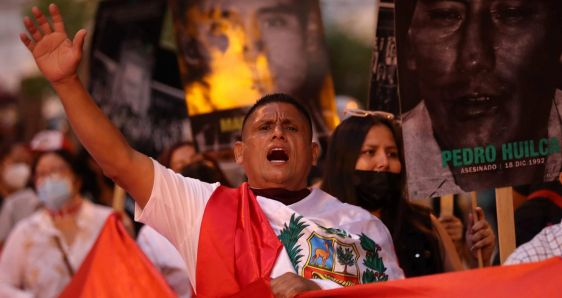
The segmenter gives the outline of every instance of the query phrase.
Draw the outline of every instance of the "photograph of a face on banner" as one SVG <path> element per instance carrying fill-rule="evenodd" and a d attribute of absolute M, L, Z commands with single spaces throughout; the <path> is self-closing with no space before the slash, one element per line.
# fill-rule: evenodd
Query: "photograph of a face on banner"
<path fill-rule="evenodd" d="M 562 96 L 559 89 L 562 85 L 562 2 L 558 0 L 514 1 L 498 1 L 488 0 L 454 1 L 407 0 L 396 2 L 396 22 L 400 87 L 405 154 L 410 195 L 414 198 L 426 197 L 505 186 L 513 186 L 552 180 L 559 177 L 561 160 L 560 156 Z"/>
<path fill-rule="evenodd" d="M 180 62 L 189 115 L 192 120 L 193 134 L 201 150 L 211 150 L 222 147 L 230 149 L 233 135 L 238 133 L 240 127 L 229 126 L 225 129 L 224 123 L 239 123 L 246 109 L 262 96 L 269 93 L 281 92 L 290 94 L 302 102 L 311 113 L 315 130 L 318 135 L 325 135 L 336 125 L 334 96 L 328 62 L 318 1 L 276 0 L 240 0 L 228 1 L 174 0 L 171 4 L 180 52 Z M 212 135 L 201 142 L 200 134 Z M 328 111 L 333 111 L 333 115 L 325 115 Z"/>

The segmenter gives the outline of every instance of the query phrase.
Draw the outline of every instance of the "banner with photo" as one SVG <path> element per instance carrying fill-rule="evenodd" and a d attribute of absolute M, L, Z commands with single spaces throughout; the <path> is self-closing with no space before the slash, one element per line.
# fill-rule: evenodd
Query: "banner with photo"
<path fill-rule="evenodd" d="M 378 110 L 387 111 L 397 115 L 400 113 L 400 108 L 398 96 L 398 89 L 397 58 L 395 30 L 394 1 L 384 0 L 379 2 L 377 20 L 371 68 L 371 79 L 369 97 L 369 110 Z"/>
<path fill-rule="evenodd" d="M 327 136 L 337 123 L 333 86 L 328 66 L 328 56 L 325 44 L 318 0 L 306 1 L 276 1 L 272 0 L 246 1 L 170 0 L 179 51 L 180 68 L 189 116 L 192 122 L 194 140 L 202 151 L 231 150 L 232 141 L 238 137 L 244 114 L 251 105 L 262 96 L 269 93 L 282 92 L 290 94 L 297 98 L 311 113 L 315 130 L 319 137 Z"/>
<path fill-rule="evenodd" d="M 559 177 L 561 163 L 560 144 L 562 136 L 560 110 L 561 55 L 560 36 L 562 6 L 559 1 L 526 1 L 499 5 L 483 4 L 478 1 L 449 1 L 405 0 L 396 2 L 396 26 L 399 72 L 399 84 L 408 186 L 412 199 L 507 186 L 513 186 L 553 180 Z"/>
<path fill-rule="evenodd" d="M 100 2 L 97 13 L 90 60 L 90 74 L 89 89 L 94 99 L 101 109 L 120 130 L 134 148 L 154 158 L 164 149 L 180 141 L 190 138 L 190 129 L 180 78 L 176 56 L 173 51 L 160 47 L 159 43 L 166 6 L 164 1 L 153 0 L 136 2 L 104 1 Z"/>

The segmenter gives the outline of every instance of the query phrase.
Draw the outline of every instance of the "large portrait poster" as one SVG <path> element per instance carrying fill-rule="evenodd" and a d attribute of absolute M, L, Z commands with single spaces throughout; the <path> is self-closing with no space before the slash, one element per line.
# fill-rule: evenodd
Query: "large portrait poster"
<path fill-rule="evenodd" d="M 559 176 L 561 161 L 560 146 L 561 136 L 561 98 L 558 89 L 561 85 L 561 60 L 562 44 L 560 35 L 562 2 L 545 0 L 531 1 L 453 1 L 405 0 L 396 2 L 396 20 L 399 72 L 399 82 L 408 187 L 412 199 L 505 186 L 512 186 L 552 180 Z"/>
<path fill-rule="evenodd" d="M 318 1 L 280 0 L 236 0 L 226 1 L 204 0 L 170 0 L 179 49 L 179 59 L 188 111 L 193 130 L 193 136 L 202 151 L 230 149 L 232 142 L 238 136 L 245 110 L 264 94 L 279 92 L 291 94 L 303 103 L 311 113 L 316 134 L 321 137 L 327 135 L 337 123 L 333 88 L 328 66 L 328 58 L 323 36 L 323 30 Z"/>
<path fill-rule="evenodd" d="M 100 2 L 97 14 L 90 61 L 90 82 L 89 87 L 94 99 L 103 111 L 136 149 L 155 158 L 164 149 L 179 141 L 189 138 L 190 129 L 180 82 L 177 61 L 173 52 L 159 47 L 159 41 L 165 10 L 165 2 L 155 0 L 135 2 L 105 1 Z"/>

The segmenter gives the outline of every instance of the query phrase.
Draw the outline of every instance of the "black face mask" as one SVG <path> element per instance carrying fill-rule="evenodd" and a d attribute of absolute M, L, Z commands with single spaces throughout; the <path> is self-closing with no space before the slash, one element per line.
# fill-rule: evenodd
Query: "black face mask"
<path fill-rule="evenodd" d="M 353 177 L 353 183 L 358 201 L 359 206 L 367 210 L 372 211 L 384 208 L 398 201 L 401 194 L 401 179 L 400 174 L 385 172 L 355 170 Z"/>

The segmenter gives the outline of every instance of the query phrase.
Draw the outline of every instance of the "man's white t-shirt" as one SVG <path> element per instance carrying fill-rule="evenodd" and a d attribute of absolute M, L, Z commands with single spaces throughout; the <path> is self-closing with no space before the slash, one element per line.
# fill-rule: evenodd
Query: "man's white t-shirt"
<path fill-rule="evenodd" d="M 257 200 L 273 229 L 285 246 L 276 261 L 270 277 L 275 278 L 287 272 L 292 272 L 310 278 L 324 288 L 332 288 L 346 285 L 404 278 L 403 272 L 399 266 L 389 232 L 381 221 L 362 208 L 342 203 L 319 189 L 312 189 L 311 193 L 301 201 L 288 206 L 265 197 L 257 196 Z M 182 176 L 154 161 L 154 185 L 148 202 L 142 211 L 137 204 L 135 212 L 135 220 L 148 224 L 172 242 L 186 263 L 187 269 L 192 286 L 195 290 L 198 243 L 202 219 L 207 202 L 220 183 L 210 184 Z"/>

